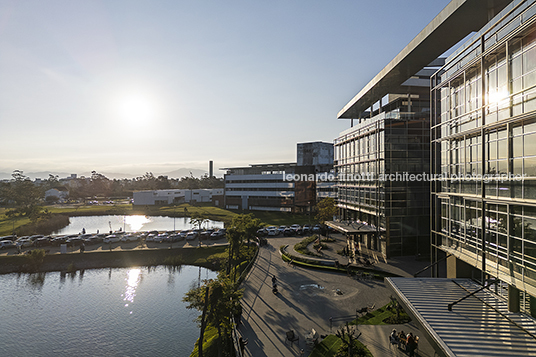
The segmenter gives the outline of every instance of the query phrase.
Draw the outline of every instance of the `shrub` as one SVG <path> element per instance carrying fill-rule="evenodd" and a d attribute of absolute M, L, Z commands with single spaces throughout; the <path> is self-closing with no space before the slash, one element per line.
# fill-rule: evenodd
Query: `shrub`
<path fill-rule="evenodd" d="M 44 249 L 36 249 L 29 251 L 26 256 L 27 263 L 30 268 L 31 271 L 38 271 L 44 260 L 46 254 Z"/>

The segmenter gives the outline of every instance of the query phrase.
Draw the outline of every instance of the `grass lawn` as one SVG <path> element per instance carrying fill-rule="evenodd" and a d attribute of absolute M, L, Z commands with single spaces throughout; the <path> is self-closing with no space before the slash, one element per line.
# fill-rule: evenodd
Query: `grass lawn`
<path fill-rule="evenodd" d="M 387 325 L 393 323 L 388 323 L 384 321 L 390 317 L 394 319 L 396 317 L 396 313 L 386 308 L 390 305 L 388 304 L 374 311 L 370 312 L 363 316 L 353 321 L 349 324 L 356 325 L 356 321 L 358 325 Z M 400 314 L 400 321 L 396 323 L 405 323 L 411 321 L 411 319 L 404 310 Z"/>
<path fill-rule="evenodd" d="M 309 224 L 309 215 L 301 215 L 284 212 L 243 212 L 233 211 L 215 207 L 209 204 L 200 204 L 196 205 L 182 204 L 175 206 L 134 206 L 130 204 L 116 205 L 91 205 L 55 206 L 44 206 L 50 213 L 63 214 L 69 216 L 121 215 L 137 215 L 183 217 L 198 213 L 202 214 L 212 220 L 230 223 L 233 218 L 239 214 L 243 214 L 251 213 L 266 225 L 274 225 L 274 226 L 298 224 L 302 225 Z M 0 208 L 0 236 L 8 235 L 12 233 L 13 229 L 29 223 L 29 219 L 23 218 L 13 220 L 5 215 L 6 208 Z M 312 219 L 311 224 L 316 223 Z"/>
<path fill-rule="evenodd" d="M 334 356 L 342 345 L 342 342 L 340 338 L 334 335 L 329 335 L 324 339 L 317 345 L 316 345 L 314 349 L 310 355 L 310 357 L 325 357 Z"/>
<path fill-rule="evenodd" d="M 335 335 L 329 335 L 324 339 L 317 345 L 315 347 L 309 356 L 312 357 L 331 357 L 335 356 L 343 344 L 341 339 Z M 361 352 L 360 356 L 369 357 L 373 357 L 372 353 L 358 340 L 354 340 L 353 346 L 358 348 L 358 351 L 362 351 Z"/>

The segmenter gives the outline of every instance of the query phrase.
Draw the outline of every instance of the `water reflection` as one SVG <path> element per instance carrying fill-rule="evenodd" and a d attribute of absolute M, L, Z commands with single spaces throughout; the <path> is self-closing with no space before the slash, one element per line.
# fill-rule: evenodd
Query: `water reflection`
<path fill-rule="evenodd" d="M 126 216 L 125 219 L 125 224 L 129 226 L 131 231 L 138 231 L 147 223 L 151 222 L 151 221 L 148 217 L 141 215 L 134 215 L 130 216 Z"/>
<path fill-rule="evenodd" d="M 28 278 L 28 281 L 31 287 L 36 289 L 41 290 L 44 284 L 45 280 L 46 273 L 42 272 L 38 273 L 30 274 Z"/>
<path fill-rule="evenodd" d="M 140 281 L 141 277 L 141 269 L 135 268 L 128 270 L 126 282 L 127 280 L 126 290 L 124 294 L 123 293 L 124 299 L 122 300 L 126 301 L 125 307 L 129 307 L 129 303 L 133 303 L 134 299 L 136 295 L 136 289 Z M 132 314 L 132 311 L 129 313 Z"/>

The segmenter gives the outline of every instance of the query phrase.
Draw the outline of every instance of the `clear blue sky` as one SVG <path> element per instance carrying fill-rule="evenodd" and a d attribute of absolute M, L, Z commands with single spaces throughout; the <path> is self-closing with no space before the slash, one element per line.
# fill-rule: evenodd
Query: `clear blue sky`
<path fill-rule="evenodd" d="M 91 171 L 142 174 L 148 171 L 160 173 L 183 167 L 206 169 L 208 160 L 213 160 L 216 168 L 261 163 L 295 161 L 296 142 L 331 141 L 350 124 L 336 119 L 337 112 L 446 6 L 449 0 L 270 0 L 205 0 L 175 1 L 97 0 L 29 1 L 3 0 L 0 4 L 0 173 L 21 169 L 27 172 L 49 170 L 77 173 Z"/>

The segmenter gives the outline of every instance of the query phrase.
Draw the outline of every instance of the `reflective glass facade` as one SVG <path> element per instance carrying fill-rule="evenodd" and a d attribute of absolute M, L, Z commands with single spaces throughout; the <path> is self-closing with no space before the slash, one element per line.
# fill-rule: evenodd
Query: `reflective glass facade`
<path fill-rule="evenodd" d="M 484 271 L 486 276 L 496 277 L 511 287 L 519 289 L 522 310 L 530 311 L 531 297 L 536 295 L 536 0 L 526 1 L 514 1 L 466 44 L 449 58 L 446 65 L 432 77 L 431 103 L 431 129 L 432 137 L 431 166 L 434 174 L 432 182 L 432 245 Z"/>
<path fill-rule="evenodd" d="M 360 120 L 358 124 L 342 133 L 335 141 L 335 166 L 338 176 L 338 203 L 341 219 L 355 221 L 360 220 L 378 227 L 377 233 L 371 242 L 371 248 L 380 251 L 388 257 L 392 256 L 425 254 L 429 252 L 430 227 L 429 222 L 429 182 L 425 180 L 410 179 L 410 175 L 421 175 L 429 172 L 430 121 L 428 96 L 408 100 L 407 94 L 392 101 L 370 118 Z"/>

